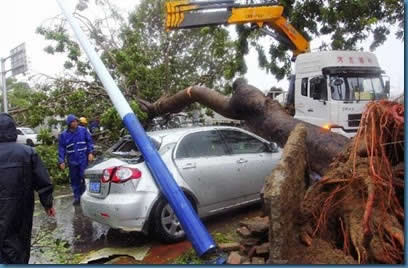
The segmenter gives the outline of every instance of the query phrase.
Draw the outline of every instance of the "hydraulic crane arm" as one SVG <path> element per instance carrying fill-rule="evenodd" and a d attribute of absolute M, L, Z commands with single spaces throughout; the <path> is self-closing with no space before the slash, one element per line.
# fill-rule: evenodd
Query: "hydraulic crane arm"
<path fill-rule="evenodd" d="M 213 25 L 252 23 L 260 28 L 266 33 L 274 37 L 279 41 L 288 47 L 293 50 L 294 56 L 310 51 L 309 42 L 282 16 L 284 8 L 282 6 L 274 5 L 269 3 L 261 4 L 246 5 L 236 4 L 234 0 L 214 0 L 202 1 L 179 0 L 175 1 L 168 1 L 166 4 L 166 10 L 167 14 L 166 21 L 166 30 L 189 28 L 201 27 Z M 272 32 L 264 28 L 264 26 L 268 26 L 276 31 Z"/>

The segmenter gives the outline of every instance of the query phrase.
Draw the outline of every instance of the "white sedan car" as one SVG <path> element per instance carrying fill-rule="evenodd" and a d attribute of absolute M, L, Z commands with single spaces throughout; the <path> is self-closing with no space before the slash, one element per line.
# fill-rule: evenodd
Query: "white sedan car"
<path fill-rule="evenodd" d="M 38 144 L 39 144 L 39 142 L 37 138 L 37 133 L 36 135 L 35 131 L 30 128 L 26 127 L 17 127 L 17 135 L 18 133 L 17 139 L 17 143 L 25 144 L 30 146 L 34 146 Z"/>
<path fill-rule="evenodd" d="M 281 152 L 275 144 L 244 130 L 233 127 L 221 127 L 217 126 L 166 130 L 150 132 L 148 134 L 174 178 L 196 210 L 201 218 L 260 201 L 259 193 L 264 183 L 265 177 L 269 175 L 280 159 Z M 184 232 L 178 220 L 169 204 L 160 192 L 143 158 L 130 137 L 124 137 L 107 152 L 110 157 L 86 170 L 85 175 L 87 188 L 81 199 L 81 204 L 84 214 L 95 221 L 128 231 L 140 231 L 157 235 L 163 242 L 175 242 L 184 238 Z"/>

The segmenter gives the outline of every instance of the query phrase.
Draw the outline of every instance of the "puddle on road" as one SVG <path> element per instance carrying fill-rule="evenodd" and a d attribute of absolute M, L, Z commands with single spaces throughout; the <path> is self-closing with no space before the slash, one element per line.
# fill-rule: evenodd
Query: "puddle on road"
<path fill-rule="evenodd" d="M 120 248 L 128 248 L 139 249 L 145 258 L 140 262 L 126 253 L 116 253 L 108 259 L 110 263 L 117 264 L 132 264 L 136 263 L 151 264 L 166 264 L 171 263 L 176 258 L 192 248 L 190 243 L 186 241 L 171 245 L 163 244 L 139 233 L 133 232 L 122 232 L 119 230 L 111 229 L 107 226 L 90 220 L 83 216 L 81 208 L 72 206 L 72 199 L 70 187 L 63 189 L 59 189 L 55 196 L 55 200 L 56 218 L 48 218 L 40 204 L 36 202 L 33 223 L 33 227 L 32 246 L 30 264 L 61 264 L 68 263 L 77 264 L 84 260 L 87 256 L 105 248 L 117 249 Z M 231 233 L 235 234 L 235 228 L 241 219 L 251 216 L 260 214 L 261 210 L 257 207 L 250 207 L 209 218 L 205 222 L 210 232 L 216 232 L 224 234 Z M 143 249 L 148 248 L 152 246 L 149 252 Z M 96 263 L 106 262 L 100 260 Z M 120 257 L 112 258 L 119 254 Z"/>
<path fill-rule="evenodd" d="M 83 258 L 79 256 L 84 256 L 91 251 L 109 247 L 115 248 L 128 247 L 143 247 L 148 239 L 139 233 L 124 233 L 118 230 L 111 229 L 107 226 L 93 221 L 83 216 L 81 207 L 72 205 L 72 197 L 65 191 L 58 194 L 53 204 L 56 210 L 56 218 L 51 218 L 47 217 L 41 205 L 36 202 L 33 223 L 32 246 L 30 262 L 32 264 L 69 263 L 77 263 Z"/>

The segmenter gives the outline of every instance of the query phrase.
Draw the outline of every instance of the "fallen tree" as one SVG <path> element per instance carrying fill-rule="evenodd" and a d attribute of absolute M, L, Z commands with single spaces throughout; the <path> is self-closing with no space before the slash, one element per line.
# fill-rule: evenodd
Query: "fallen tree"
<path fill-rule="evenodd" d="M 293 171 L 294 165 L 282 165 L 283 171 L 287 169 L 288 175 L 292 177 L 289 182 L 299 182 L 290 186 L 299 188 L 290 192 L 305 194 L 296 199 L 288 199 L 288 184 L 283 184 L 279 191 L 269 190 L 276 179 L 274 173 L 266 180 L 267 192 L 283 193 L 285 202 L 281 208 L 282 214 L 295 213 L 298 218 L 285 218 L 294 221 L 295 233 L 291 238 L 299 238 L 299 245 L 293 239 L 290 253 L 282 258 L 301 257 L 287 262 L 294 263 L 403 263 L 404 238 L 403 233 L 404 218 L 403 203 L 404 173 L 404 131 L 403 104 L 385 101 L 371 103 L 362 117 L 359 131 L 353 141 L 337 134 L 323 131 L 318 127 L 303 122 L 302 138 L 305 142 L 305 149 L 300 150 L 308 154 L 295 154 L 298 158 L 287 156 L 291 160 L 298 160 L 300 165 L 305 161 L 306 165 L 297 173 Z M 300 121 L 293 118 L 275 101 L 264 96 L 260 91 L 239 78 L 233 85 L 233 93 L 231 97 L 226 97 L 215 91 L 204 87 L 196 86 L 190 87 L 172 96 L 163 97 L 153 104 L 140 100 L 143 109 L 151 118 L 168 113 L 176 113 L 196 101 L 226 117 L 245 121 L 252 131 L 271 141 L 277 142 L 281 146 L 285 145 L 292 131 Z M 311 169 L 323 175 L 323 179 L 306 189 L 304 182 L 308 181 L 304 176 Z M 280 259 L 280 251 L 276 251 L 270 245 L 270 253 L 275 253 L 269 260 L 273 263 Z M 285 205 L 292 202 L 296 203 L 290 211 Z M 270 204 L 271 209 L 278 204 Z M 283 241 L 284 246 L 289 243 Z"/>
<path fill-rule="evenodd" d="M 233 84 L 233 93 L 231 97 L 224 96 L 216 91 L 202 86 L 193 86 L 179 92 L 172 96 L 163 97 L 152 104 L 143 100 L 139 100 L 143 111 L 147 112 L 150 118 L 169 113 L 177 113 L 193 103 L 197 102 L 228 118 L 245 121 L 247 126 L 255 133 L 269 140 L 277 143 L 283 147 L 287 140 L 291 132 L 300 121 L 295 119 L 286 112 L 278 102 L 267 97 L 258 89 L 250 85 L 243 79 L 237 79 Z M 309 158 L 315 162 L 309 162 L 311 169 L 320 174 L 323 175 L 331 161 L 340 153 L 349 140 L 344 136 L 334 133 L 325 131 L 314 125 L 303 122 L 307 131 L 306 143 L 309 154 Z"/>

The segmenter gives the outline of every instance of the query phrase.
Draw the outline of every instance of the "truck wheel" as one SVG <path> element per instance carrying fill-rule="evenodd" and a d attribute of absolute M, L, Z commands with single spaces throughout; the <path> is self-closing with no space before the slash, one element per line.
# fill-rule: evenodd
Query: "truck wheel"
<path fill-rule="evenodd" d="M 33 147 L 35 146 L 32 140 L 31 139 L 27 139 L 26 144 L 27 145 Z"/>

